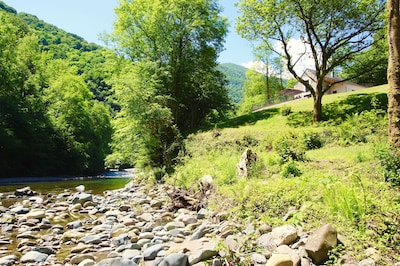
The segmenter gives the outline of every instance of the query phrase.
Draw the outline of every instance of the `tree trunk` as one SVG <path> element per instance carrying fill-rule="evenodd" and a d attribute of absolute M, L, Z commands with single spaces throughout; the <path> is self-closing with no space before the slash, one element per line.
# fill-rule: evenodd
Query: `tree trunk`
<path fill-rule="evenodd" d="M 388 72 L 388 81 L 389 85 L 388 98 L 389 103 L 388 107 L 389 127 L 389 139 L 393 148 L 400 149 L 400 23 L 399 4 L 399 0 L 387 0 L 388 22 L 388 37 L 389 49 Z"/>
<path fill-rule="evenodd" d="M 316 90 L 315 95 L 313 98 L 314 99 L 313 116 L 313 124 L 315 124 L 322 120 L 322 96 L 323 96 L 321 92 L 317 91 Z"/>

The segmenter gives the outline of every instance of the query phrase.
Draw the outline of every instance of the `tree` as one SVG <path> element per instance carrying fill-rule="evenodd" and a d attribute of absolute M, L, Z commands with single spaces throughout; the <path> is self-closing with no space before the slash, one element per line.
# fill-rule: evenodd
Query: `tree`
<path fill-rule="evenodd" d="M 133 62 L 142 61 L 156 62 L 159 69 L 163 69 L 162 84 L 156 94 L 170 97 L 167 107 L 171 109 L 174 122 L 180 130 L 186 130 L 194 128 L 204 121 L 214 110 L 222 111 L 226 109 L 229 103 L 223 75 L 216 68 L 218 54 L 222 51 L 224 38 L 227 32 L 227 20 L 218 15 L 222 10 L 215 0 L 122 0 L 116 10 L 118 18 L 115 27 L 114 38 L 124 56 L 130 58 Z"/>
<path fill-rule="evenodd" d="M 387 0 L 388 24 L 388 39 L 389 49 L 388 72 L 388 79 L 389 87 L 388 98 L 389 104 L 388 108 L 389 126 L 389 138 L 393 148 L 398 152 L 400 149 L 400 23 L 399 0 Z"/>
<path fill-rule="evenodd" d="M 215 0 L 122 0 L 116 10 L 118 18 L 115 24 L 113 38 L 124 58 L 128 58 L 131 62 L 121 64 L 119 75 L 114 78 L 112 84 L 121 109 L 115 124 L 115 134 L 113 144 L 114 154 L 108 158 L 108 162 L 120 164 L 128 163 L 132 165 L 162 169 L 168 172 L 172 169 L 181 146 L 181 133 L 197 127 L 216 112 L 222 112 L 229 107 L 229 99 L 225 84 L 225 77 L 217 68 L 217 57 L 221 50 L 227 30 L 227 20 L 219 16 L 221 9 Z"/>
<path fill-rule="evenodd" d="M 385 5 L 383 0 L 364 0 L 356 1 L 322 0 L 311 1 L 305 0 L 240 0 L 239 5 L 239 11 L 241 15 L 238 20 L 237 31 L 245 38 L 251 40 L 276 42 L 275 46 L 270 48 L 285 58 L 287 70 L 311 92 L 314 100 L 313 121 L 318 123 L 322 118 L 322 97 L 330 88 L 333 84 L 324 87 L 324 78 L 337 67 L 351 60 L 374 43 L 374 34 L 384 26 L 383 17 Z M 315 89 L 309 84 L 308 80 L 303 79 L 296 68 L 300 60 L 308 55 L 307 50 L 311 50 L 311 57 L 314 63 L 316 74 L 317 84 Z M 304 52 L 298 58 L 292 53 L 290 43 L 293 38 L 299 38 L 304 46 Z"/>
<path fill-rule="evenodd" d="M 246 72 L 246 79 L 243 86 L 243 99 L 240 105 L 239 114 L 247 114 L 251 112 L 253 105 L 261 103 L 266 103 L 271 102 L 271 97 L 276 97 L 280 89 L 281 89 L 279 79 L 275 77 L 271 77 L 267 78 L 269 94 L 266 94 L 266 79 L 265 75 L 251 69 Z"/>

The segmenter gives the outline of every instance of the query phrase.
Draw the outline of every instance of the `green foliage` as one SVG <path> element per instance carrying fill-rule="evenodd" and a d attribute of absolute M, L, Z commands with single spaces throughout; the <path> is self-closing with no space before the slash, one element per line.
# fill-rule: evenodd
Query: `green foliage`
<path fill-rule="evenodd" d="M 385 181 L 393 185 L 394 186 L 400 186 L 400 159 L 399 152 L 389 148 L 382 148 L 382 147 L 377 149 L 376 154 L 377 159 L 378 159 L 383 170 L 384 178 L 385 176 Z"/>
<path fill-rule="evenodd" d="M 182 147 L 180 134 L 173 122 L 173 118 L 171 110 L 167 107 L 170 97 L 157 95 L 161 82 L 156 78 L 160 75 L 156 64 L 147 63 L 137 63 L 133 65 L 128 64 L 123 68 L 121 73 L 113 79 L 113 86 L 116 93 L 116 97 L 121 106 L 121 110 L 118 114 L 114 124 L 115 132 L 113 143 L 113 149 L 116 153 L 108 158 L 108 165 L 119 165 L 123 164 L 136 165 L 143 168 L 150 167 L 165 166 L 167 172 L 171 171 L 174 161 Z"/>
<path fill-rule="evenodd" d="M 243 86 L 243 99 L 240 105 L 239 114 L 246 114 L 251 112 L 254 105 L 260 103 L 266 103 L 273 98 L 277 96 L 279 91 L 282 89 L 278 78 L 274 77 L 268 77 L 269 94 L 267 96 L 266 85 L 266 76 L 254 70 L 248 70 L 246 73 L 246 79 Z"/>
<path fill-rule="evenodd" d="M 297 164 L 292 160 L 290 160 L 282 166 L 282 173 L 281 173 L 284 178 L 291 178 L 300 176 L 302 173 L 302 172 L 299 168 Z"/>
<path fill-rule="evenodd" d="M 304 145 L 307 150 L 311 150 L 318 149 L 323 147 L 324 143 L 323 139 L 320 133 L 312 132 L 305 132 L 303 136 Z"/>
<path fill-rule="evenodd" d="M 228 89 L 229 97 L 233 102 L 237 104 L 241 102 L 243 98 L 243 85 L 246 79 L 246 74 L 245 74 L 248 69 L 244 67 L 235 64 L 229 63 L 226 63 L 218 65 L 217 69 L 219 70 L 226 76 Z"/>
<path fill-rule="evenodd" d="M 325 187 L 323 191 L 323 198 L 330 210 L 333 214 L 337 213 L 355 225 L 362 227 L 366 221 L 365 218 L 368 209 L 365 189 L 360 176 L 352 175 L 349 180 L 331 180 L 325 183 Z"/>
<path fill-rule="evenodd" d="M 184 0 L 165 1 L 139 0 L 134 1 L 122 0 L 116 10 L 118 18 L 115 27 L 113 38 L 118 45 L 122 53 L 133 61 L 151 62 L 157 64 L 162 71 L 155 73 L 161 76 L 156 77 L 161 86 L 155 95 L 170 98 L 167 105 L 179 130 L 184 131 L 192 129 L 202 124 L 213 111 L 222 112 L 230 108 L 228 95 L 225 85 L 225 79 L 222 73 L 216 69 L 217 65 L 216 61 L 219 53 L 223 47 L 223 40 L 227 32 L 227 20 L 219 15 L 221 11 L 219 4 L 214 0 L 198 0 L 194 1 Z"/>
<path fill-rule="evenodd" d="M 294 112 L 288 115 L 287 118 L 287 124 L 293 127 L 310 126 L 312 123 L 312 113 L 309 111 L 302 111 L 298 112 Z"/>
<path fill-rule="evenodd" d="M 281 115 L 283 116 L 287 116 L 291 114 L 292 112 L 292 111 L 291 107 L 287 106 L 285 106 L 281 108 Z"/>
<path fill-rule="evenodd" d="M 305 159 L 305 152 L 303 148 L 299 143 L 297 136 L 293 134 L 288 134 L 283 136 L 282 136 L 275 141 L 273 147 L 274 145 L 274 149 L 280 157 L 282 163 L 287 163 L 291 161 L 304 161 Z"/>

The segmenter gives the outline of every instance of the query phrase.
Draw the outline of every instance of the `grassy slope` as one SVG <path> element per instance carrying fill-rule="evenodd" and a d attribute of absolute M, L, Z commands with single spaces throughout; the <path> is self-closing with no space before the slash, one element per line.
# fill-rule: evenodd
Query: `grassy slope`
<path fill-rule="evenodd" d="M 197 187 L 198 181 L 202 176 L 209 174 L 213 176 L 217 189 L 213 207 L 219 211 L 227 211 L 231 219 L 268 223 L 275 226 L 285 223 L 300 225 L 306 230 L 312 230 L 325 223 L 332 223 L 337 227 L 345 246 L 345 252 L 360 260 L 366 258 L 365 251 L 369 246 L 379 250 L 383 264 L 399 258 L 400 234 L 399 223 L 400 195 L 398 191 L 385 182 L 379 163 L 375 156 L 378 148 L 386 146 L 386 118 L 378 115 L 379 111 L 372 111 L 365 115 L 341 116 L 341 120 L 329 120 L 318 126 L 288 126 L 288 117 L 280 116 L 280 110 L 276 108 L 249 115 L 235 118 L 220 125 L 215 129 L 190 135 L 187 141 L 187 154 L 181 158 L 183 163 L 169 181 L 181 186 L 189 188 Z M 343 111 L 337 103 L 352 99 L 345 104 L 347 110 L 360 110 L 348 103 L 356 104 L 362 103 L 366 109 L 371 109 L 371 95 L 386 95 L 387 86 L 380 86 L 356 92 L 324 96 L 323 104 L 332 116 Z M 251 148 L 258 156 L 257 162 L 252 168 L 248 179 L 237 178 L 236 166 L 242 153 L 246 147 Z M 291 161 L 284 163 L 278 153 L 283 144 L 288 142 L 288 149 L 305 152 L 303 161 Z M 285 108 L 290 107 L 295 115 L 305 116 L 299 111 L 310 111 L 312 107 L 312 99 L 286 103 Z M 310 150 L 303 147 L 310 135 L 312 140 L 318 139 L 324 143 L 322 148 Z M 294 210 L 290 219 L 283 223 L 282 218 L 290 210 Z M 290 177 L 291 172 L 298 173 L 298 177 Z"/>

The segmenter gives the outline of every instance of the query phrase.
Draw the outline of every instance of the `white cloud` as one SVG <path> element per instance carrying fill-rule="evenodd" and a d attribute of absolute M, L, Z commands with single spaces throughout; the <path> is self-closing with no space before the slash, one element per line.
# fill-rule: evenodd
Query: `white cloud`
<path fill-rule="evenodd" d="M 311 48 L 307 45 L 303 43 L 300 39 L 295 39 L 293 38 L 289 40 L 288 46 L 289 48 L 289 53 L 291 54 L 293 63 L 296 62 L 294 69 L 298 75 L 301 75 L 307 68 L 311 69 L 315 69 L 314 61 L 312 57 Z M 251 61 L 246 63 L 240 64 L 247 68 L 252 69 L 261 73 L 265 73 L 265 64 L 260 61 Z M 293 78 L 293 77 L 286 68 L 286 63 L 285 60 L 282 64 L 284 68 L 283 77 L 289 79 Z M 273 48 L 280 53 L 284 55 L 283 49 L 280 43 L 276 43 Z M 273 71 L 270 72 L 273 73 Z"/>
<path fill-rule="evenodd" d="M 315 69 L 314 59 L 313 59 L 311 50 L 310 46 L 306 44 L 300 39 L 293 38 L 289 40 L 288 45 L 289 53 L 292 57 L 292 63 L 295 64 L 294 69 L 297 74 L 300 75 L 307 69 Z M 281 43 L 276 43 L 274 47 L 276 50 L 282 54 L 284 54 L 283 49 Z M 291 74 L 285 69 L 286 74 L 292 78 Z M 286 66 L 286 60 L 282 63 Z"/>

